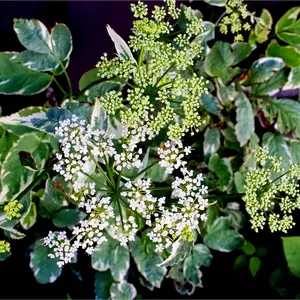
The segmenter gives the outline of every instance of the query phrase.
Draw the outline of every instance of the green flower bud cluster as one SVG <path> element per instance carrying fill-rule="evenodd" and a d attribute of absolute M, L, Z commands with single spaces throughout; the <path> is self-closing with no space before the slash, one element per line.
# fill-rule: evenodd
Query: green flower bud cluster
<path fill-rule="evenodd" d="M 235 40 L 236 42 L 241 41 L 243 41 L 243 37 L 241 33 L 240 33 L 243 29 L 248 31 L 252 28 L 251 27 L 249 23 L 244 21 L 250 14 L 247 10 L 247 5 L 243 3 L 243 0 L 228 0 L 226 3 L 226 14 L 222 19 L 219 25 L 221 33 L 226 34 L 228 33 L 228 27 L 230 28 L 230 32 L 235 35 Z"/>
<path fill-rule="evenodd" d="M 118 91 L 111 91 L 100 97 L 99 100 L 103 107 L 106 112 L 110 115 L 114 115 L 119 109 L 123 107 L 122 100 L 123 102 L 122 93 Z"/>
<path fill-rule="evenodd" d="M 245 185 L 245 195 L 243 198 L 246 204 L 246 209 L 250 216 L 252 227 L 257 233 L 259 229 L 263 229 L 267 222 L 271 232 L 277 231 L 281 231 L 285 233 L 295 225 L 291 213 L 296 209 L 300 209 L 300 194 L 299 185 L 297 182 L 300 178 L 300 164 L 293 164 L 288 171 L 285 172 L 281 165 L 281 159 L 269 155 L 267 149 L 263 148 L 260 148 L 255 151 L 254 156 L 257 165 L 255 170 L 248 171 L 247 173 Z"/>
<path fill-rule="evenodd" d="M 0 253 L 3 253 L 10 252 L 10 243 L 4 240 L 0 240 Z"/>
<path fill-rule="evenodd" d="M 133 22 L 133 34 L 130 38 L 129 46 L 133 52 L 137 52 L 137 64 L 130 58 L 119 57 L 108 60 L 106 54 L 102 56 L 98 65 L 99 75 L 103 78 L 117 77 L 122 79 L 129 87 L 123 101 L 120 94 L 110 93 L 102 97 L 103 107 L 110 114 L 114 114 L 119 108 L 122 123 L 129 129 L 143 126 L 145 132 L 150 139 L 157 135 L 162 128 L 167 127 L 169 138 L 173 141 L 178 141 L 191 130 L 198 131 L 203 124 L 203 120 L 199 114 L 200 105 L 199 98 L 202 94 L 207 92 L 206 83 L 203 78 L 189 72 L 190 68 L 194 65 L 195 58 L 200 56 L 202 49 L 201 45 L 194 41 L 195 37 L 203 32 L 203 22 L 188 9 L 183 11 L 187 21 L 186 30 L 170 41 L 166 36 L 174 30 L 170 23 L 172 18 L 174 22 L 178 21 L 180 10 L 175 7 L 175 0 L 166 0 L 166 7 L 155 6 L 150 19 L 146 16 L 148 12 L 147 5 L 140 2 L 131 6 L 134 16 L 138 19 Z M 122 103 L 128 104 L 122 108 Z M 173 106 L 173 102 L 180 104 Z"/>
<path fill-rule="evenodd" d="M 19 212 L 23 205 L 18 202 L 18 200 L 14 200 L 12 201 L 11 201 L 7 204 L 4 207 L 4 212 L 9 220 L 10 220 L 14 218 L 20 218 L 21 216 L 21 214 Z"/>

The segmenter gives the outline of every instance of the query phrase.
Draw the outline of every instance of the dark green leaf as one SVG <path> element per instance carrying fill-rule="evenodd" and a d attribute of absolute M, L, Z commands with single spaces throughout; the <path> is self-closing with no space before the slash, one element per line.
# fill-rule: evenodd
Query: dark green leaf
<path fill-rule="evenodd" d="M 218 154 L 215 154 L 210 157 L 208 166 L 210 170 L 211 171 L 216 173 L 216 174 L 220 180 L 220 187 L 222 190 L 226 190 L 226 189 L 230 184 L 232 181 L 233 173 L 232 175 L 232 170 L 230 162 L 228 158 L 220 158 Z"/>
<path fill-rule="evenodd" d="M 236 104 L 236 113 L 237 123 L 235 127 L 236 133 L 236 135 L 241 147 L 245 145 L 250 139 L 254 131 L 254 117 L 253 110 L 251 104 L 249 100 L 244 93 L 238 93 L 237 96 L 235 104 Z"/>
<path fill-rule="evenodd" d="M 289 145 L 289 147 L 292 159 L 292 163 L 300 163 L 300 143 L 298 142 L 290 142 Z"/>
<path fill-rule="evenodd" d="M 40 53 L 49 53 L 53 47 L 49 32 L 48 31 L 44 24 L 37 20 L 33 19 L 29 20 L 23 19 L 14 19 L 14 29 L 20 42 L 23 46 L 29 50 Z"/>
<path fill-rule="evenodd" d="M 282 238 L 284 253 L 288 266 L 291 272 L 296 276 L 300 278 L 300 236 L 290 236 L 288 237 L 282 237 Z"/>
<path fill-rule="evenodd" d="M 251 45 L 245 42 L 237 42 L 232 45 L 232 49 L 234 58 L 234 61 L 232 65 L 235 65 L 239 63 L 247 57 L 249 56 L 252 51 L 252 49 Z"/>
<path fill-rule="evenodd" d="M 284 168 L 288 168 L 290 166 L 291 160 L 291 154 L 290 154 L 288 146 L 284 137 L 277 133 L 266 132 L 263 136 L 263 146 L 267 147 L 269 151 L 269 154 L 275 156 L 279 158 L 282 158 L 282 163 Z"/>
<path fill-rule="evenodd" d="M 70 56 L 72 49 L 72 36 L 70 31 L 66 25 L 64 24 L 57 23 L 52 29 L 51 35 L 53 48 L 53 52 L 55 53 L 55 57 L 57 57 L 62 61 L 63 61 Z"/>
<path fill-rule="evenodd" d="M 78 224 L 82 217 L 82 213 L 77 209 L 72 209 L 66 208 L 59 211 L 53 215 L 52 220 L 53 224 L 57 227 L 62 228 Z"/>
<path fill-rule="evenodd" d="M 251 257 L 249 263 L 249 269 L 253 277 L 255 277 L 260 268 L 261 262 L 259 258 L 255 256 L 253 257 Z"/>
<path fill-rule="evenodd" d="M 213 154 L 217 152 L 220 146 L 220 130 L 217 128 L 207 128 L 204 135 L 203 150 L 205 156 L 208 155 L 208 156 Z"/>
<path fill-rule="evenodd" d="M 280 58 L 272 58 L 264 57 L 254 62 L 249 70 L 249 76 L 251 83 L 261 83 L 265 82 L 273 77 L 278 71 L 282 70 L 285 66 L 285 65 L 284 61 Z"/>
<path fill-rule="evenodd" d="M 57 263 L 57 259 L 52 259 L 47 256 L 53 251 L 47 247 L 43 245 L 43 240 L 37 240 L 34 245 L 34 249 L 30 254 L 30 266 L 38 283 L 42 284 L 51 283 L 55 281 L 61 274 L 61 268 L 58 267 Z"/>
<path fill-rule="evenodd" d="M 95 277 L 94 288 L 95 286 L 95 299 L 98 300 L 103 300 L 110 299 L 110 288 L 113 283 L 113 279 L 109 270 L 108 271 L 102 272 L 96 272 Z"/>
<path fill-rule="evenodd" d="M 166 267 L 158 267 L 157 265 L 163 262 L 163 258 L 157 253 L 156 253 L 152 247 L 145 247 L 143 240 L 136 236 L 135 241 L 130 242 L 130 249 L 131 253 L 139 271 L 145 278 L 149 282 L 154 286 L 158 288 L 161 286 L 161 283 L 167 271 Z"/>
<path fill-rule="evenodd" d="M 250 256 L 254 254 L 256 250 L 252 243 L 248 242 L 246 242 L 242 248 L 242 249 L 246 255 L 250 255 Z"/>
<path fill-rule="evenodd" d="M 244 254 L 242 254 L 238 256 L 234 262 L 233 267 L 234 270 L 236 270 L 240 269 L 246 265 L 247 263 L 248 257 Z"/>
<path fill-rule="evenodd" d="M 45 90 L 49 86 L 52 81 L 52 79 L 50 75 L 30 70 L 20 64 L 15 62 L 10 59 L 14 53 L 0 53 L 0 93 L 6 94 L 27 95 L 31 95 L 39 93 Z"/>
<path fill-rule="evenodd" d="M 238 171 L 234 173 L 234 181 L 236 189 L 238 193 L 244 193 L 245 191 L 244 187 L 245 185 L 245 178 L 243 174 L 239 171 Z"/>
<path fill-rule="evenodd" d="M 102 80 L 104 80 L 97 76 L 98 72 L 98 70 L 99 69 L 95 68 L 88 71 L 82 75 L 79 81 L 79 90 L 81 91 L 98 82 Z"/>
<path fill-rule="evenodd" d="M 34 202 L 31 202 L 29 207 L 27 211 L 21 219 L 20 222 L 22 226 L 25 230 L 27 230 L 32 227 L 35 223 L 36 222 L 37 214 L 36 206 Z"/>
<path fill-rule="evenodd" d="M 211 94 L 202 94 L 200 98 L 200 101 L 203 105 L 206 110 L 211 113 L 215 115 L 220 116 L 221 112 L 220 111 L 220 106 L 217 98 Z"/>

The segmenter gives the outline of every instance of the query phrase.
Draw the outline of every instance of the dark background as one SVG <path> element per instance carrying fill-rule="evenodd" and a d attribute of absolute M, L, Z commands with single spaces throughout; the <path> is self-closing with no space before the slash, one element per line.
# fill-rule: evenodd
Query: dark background
<path fill-rule="evenodd" d="M 0 51 L 22 51 L 22 47 L 19 43 L 13 30 L 13 18 L 35 18 L 40 20 L 50 29 L 57 22 L 65 23 L 72 32 L 74 49 L 71 55 L 71 61 L 68 70 L 73 86 L 76 91 L 80 76 L 85 72 L 93 68 L 104 51 L 111 55 L 115 52 L 113 44 L 107 34 L 105 25 L 109 24 L 126 40 L 130 32 L 132 17 L 130 11 L 130 1 L 9 1 L 0 1 Z M 248 241 L 254 241 L 256 247 L 268 245 L 268 256 L 262 260 L 262 267 L 256 278 L 253 278 L 247 268 L 241 271 L 232 271 L 232 265 L 238 254 L 213 252 L 214 257 L 210 268 L 203 268 L 203 281 L 204 289 L 197 288 L 196 293 L 191 297 L 196 299 L 213 298 L 278 298 L 278 294 L 272 289 L 269 283 L 270 272 L 281 266 L 288 273 L 283 253 L 281 240 L 279 236 L 264 233 L 256 234 L 246 226 L 243 233 Z M 28 246 L 35 237 L 33 228 L 24 240 L 12 242 L 13 256 L 0 264 L 0 298 L 55 298 L 66 299 L 68 293 L 72 299 L 77 298 L 85 299 L 94 297 L 94 272 L 90 267 L 89 259 L 85 255 L 79 256 L 79 264 L 75 266 L 69 265 L 64 268 L 62 276 L 53 284 L 41 285 L 36 283 L 32 272 L 29 266 Z M 20 109 L 32 105 L 42 105 L 46 100 L 46 92 L 33 97 L 9 96 L 0 95 L 0 105 L 5 115 L 15 112 Z M 256 11 L 259 17 L 262 8 L 267 8 L 271 13 L 275 21 L 290 8 L 300 4 L 296 1 L 248 1 L 247 3 L 250 11 Z M 189 298 L 186 296 L 182 297 L 176 292 L 171 280 L 165 280 L 161 289 L 156 289 L 152 292 L 140 287 L 137 292 L 144 298 Z M 192 8 L 199 8 L 204 14 L 207 20 L 216 21 L 223 8 L 210 7 L 201 1 L 191 3 Z M 48 225 L 40 221 L 35 226 L 47 229 Z M 288 282 L 290 286 L 297 286 L 293 279 Z M 150 1 L 148 5 L 152 6 L 159 1 Z M 81 273 L 82 281 L 78 279 L 78 269 Z M 130 280 L 134 283 L 135 279 L 130 275 Z M 296 231 L 294 235 L 299 235 Z"/>

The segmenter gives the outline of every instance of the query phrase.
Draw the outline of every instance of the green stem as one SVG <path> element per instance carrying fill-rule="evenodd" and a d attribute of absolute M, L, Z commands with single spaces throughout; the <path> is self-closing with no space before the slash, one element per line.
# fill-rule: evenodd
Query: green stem
<path fill-rule="evenodd" d="M 157 81 L 154 87 L 158 87 L 157 86 L 159 83 L 169 71 L 173 68 L 175 64 L 173 63 L 161 76 Z"/>
<path fill-rule="evenodd" d="M 290 172 L 290 170 L 287 171 L 281 175 L 279 176 L 275 179 L 269 183 L 262 187 L 262 189 L 258 191 L 258 194 L 261 194 L 263 192 L 271 185 L 279 179 L 284 176 Z"/>
<path fill-rule="evenodd" d="M 139 214 L 141 213 L 137 213 L 139 212 L 133 210 L 130 206 L 125 200 L 122 196 L 120 196 L 120 200 L 134 213 L 138 215 L 143 219 L 146 219 L 144 217 Z"/>
<path fill-rule="evenodd" d="M 138 66 L 138 72 L 140 76 L 140 69 L 143 59 L 144 51 L 144 47 L 142 47 L 139 55 Z"/>
<path fill-rule="evenodd" d="M 156 187 L 154 188 L 150 188 L 151 191 L 163 191 L 172 190 L 172 188 L 170 187 Z"/>
<path fill-rule="evenodd" d="M 122 211 L 120 203 L 119 198 L 117 195 L 116 198 L 119 210 L 121 220 L 122 226 L 123 230 L 124 228 L 124 224 Z"/>
<path fill-rule="evenodd" d="M 101 167 L 99 163 L 98 162 L 91 153 L 89 150 L 89 152 L 90 156 L 96 165 L 99 170 L 100 172 L 101 170 L 101 172 L 109 183 L 113 184 L 110 179 L 109 179 L 104 171 Z"/>
<path fill-rule="evenodd" d="M 106 167 L 109 177 L 113 186 L 115 187 L 115 183 L 111 170 L 109 165 L 109 161 L 107 157 L 105 155 L 104 160 L 105 158 Z"/>
<path fill-rule="evenodd" d="M 104 184 L 97 179 L 81 170 L 80 171 L 80 172 L 92 180 L 95 181 L 101 186 L 109 189 L 110 187 Z"/>
<path fill-rule="evenodd" d="M 133 181 L 137 178 L 142 174 L 147 171 L 147 170 L 151 168 L 155 165 L 159 163 L 159 160 L 158 160 L 154 162 L 150 165 L 141 171 L 135 176 L 133 177 L 132 181 Z"/>
<path fill-rule="evenodd" d="M 52 78 L 53 80 L 59 88 L 64 95 L 68 94 L 67 93 L 62 87 L 57 80 L 53 74 Z"/>

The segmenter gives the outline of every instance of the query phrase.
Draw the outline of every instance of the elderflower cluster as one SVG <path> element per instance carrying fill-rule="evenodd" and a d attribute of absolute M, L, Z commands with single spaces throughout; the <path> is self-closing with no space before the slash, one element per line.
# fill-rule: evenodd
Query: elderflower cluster
<path fill-rule="evenodd" d="M 191 153 L 191 147 L 185 147 L 180 143 L 167 142 L 162 149 L 158 149 L 159 163 L 171 173 L 180 168 L 183 178 L 176 178 L 171 187 L 175 199 L 170 207 L 165 197 L 157 197 L 152 194 L 153 186 L 152 180 L 140 178 L 140 172 L 130 179 L 121 175 L 124 169 L 133 167 L 142 168 L 140 157 L 142 153 L 142 149 L 138 147 L 139 142 L 145 140 L 146 134 L 145 130 L 137 125 L 131 130 L 124 128 L 122 136 L 119 140 L 113 140 L 113 137 L 106 137 L 105 133 L 88 124 L 74 115 L 70 120 L 61 121 L 56 130 L 62 152 L 56 155 L 58 161 L 54 167 L 56 171 L 63 175 L 66 181 L 70 181 L 73 187 L 70 197 L 84 213 L 85 218 L 72 228 L 72 238 L 68 238 L 66 232 L 50 232 L 43 243 L 53 250 L 48 256 L 57 259 L 60 267 L 70 262 L 79 249 L 83 249 L 87 254 L 91 255 L 97 247 L 106 242 L 108 234 L 123 246 L 134 240 L 139 228 L 139 224 L 150 227 L 149 238 L 156 243 L 156 250 L 161 251 L 171 246 L 172 242 L 180 238 L 192 240 L 199 222 L 207 219 L 205 212 L 208 202 L 205 198 L 208 189 L 202 183 L 203 179 L 201 174 L 194 176 L 192 171 L 182 168 L 186 163 L 182 157 Z"/>
<path fill-rule="evenodd" d="M 140 1 L 130 6 L 136 19 L 133 23 L 132 34 L 129 39 L 129 46 L 133 52 L 137 52 L 137 64 L 132 55 L 120 55 L 108 61 L 106 54 L 102 56 L 97 66 L 99 71 L 98 75 L 102 78 L 118 77 L 129 85 L 124 96 L 119 92 L 109 92 L 99 99 L 108 114 L 114 114 L 120 109 L 121 122 L 130 130 L 136 126 L 144 128 L 148 139 L 152 139 L 159 133 L 161 129 L 167 127 L 169 139 L 177 142 L 190 131 L 198 132 L 205 122 L 199 114 L 200 105 L 199 98 L 203 93 L 207 93 L 206 82 L 203 77 L 198 77 L 195 73 L 189 75 L 189 71 L 194 64 L 194 60 L 201 55 L 202 47 L 198 42 L 194 41 L 195 37 L 202 33 L 204 29 L 202 20 L 192 14 L 191 10 L 187 9 L 183 12 L 187 23 L 185 32 L 176 36 L 172 43 L 161 39 L 172 33 L 173 29 L 168 19 L 168 14 L 177 22 L 180 10 L 176 8 L 174 0 L 165 0 L 166 7 L 155 6 L 150 18 L 147 17 L 148 11 L 147 5 Z"/>
<path fill-rule="evenodd" d="M 19 218 L 21 217 L 20 210 L 21 210 L 23 206 L 22 204 L 17 201 L 19 200 L 15 200 L 11 201 L 7 204 L 4 207 L 4 212 L 8 219 L 10 220 L 14 218 Z"/>
<path fill-rule="evenodd" d="M 281 159 L 269 155 L 267 149 L 263 148 L 258 148 L 255 153 L 255 157 L 257 165 L 256 169 L 247 172 L 245 187 L 245 195 L 243 199 L 246 203 L 246 209 L 250 216 L 252 227 L 257 233 L 259 229 L 263 229 L 267 222 L 271 231 L 281 231 L 285 233 L 295 225 L 291 214 L 293 210 L 300 209 L 300 194 L 299 185 L 297 182 L 300 178 L 300 164 L 293 164 L 288 171 L 284 172 L 284 170 L 281 166 Z"/>
<path fill-rule="evenodd" d="M 0 240 L 0 253 L 3 253 L 10 252 L 10 243 L 4 240 Z"/>
<path fill-rule="evenodd" d="M 155 220 L 152 231 L 148 233 L 149 238 L 156 243 L 156 251 L 161 252 L 165 249 L 169 248 L 179 237 L 192 242 L 194 238 L 194 232 L 198 227 L 199 219 L 206 222 L 207 218 L 205 211 L 208 206 L 208 200 L 203 197 L 207 194 L 207 187 L 202 184 L 203 178 L 201 174 L 200 174 L 195 177 L 193 175 L 193 171 L 189 171 L 185 168 L 181 168 L 181 171 L 183 178 L 176 177 L 172 185 L 173 192 L 173 196 L 178 199 L 178 203 L 171 205 L 170 209 L 163 206 L 160 207 L 158 212 L 154 214 Z"/>
<path fill-rule="evenodd" d="M 248 31 L 252 28 L 248 22 L 244 22 L 245 19 L 251 15 L 247 10 L 247 5 L 243 3 L 243 0 L 228 0 L 226 3 L 226 14 L 222 19 L 219 25 L 221 33 L 226 34 L 228 33 L 228 27 L 230 28 L 230 32 L 235 35 L 235 40 L 236 42 L 241 41 L 243 41 L 243 37 L 241 33 L 240 33 L 243 29 L 247 31 Z"/>

